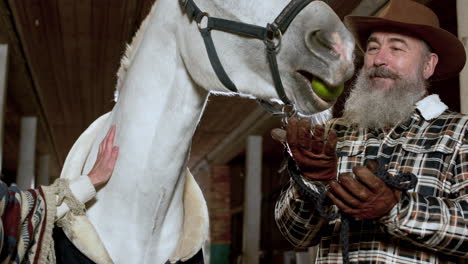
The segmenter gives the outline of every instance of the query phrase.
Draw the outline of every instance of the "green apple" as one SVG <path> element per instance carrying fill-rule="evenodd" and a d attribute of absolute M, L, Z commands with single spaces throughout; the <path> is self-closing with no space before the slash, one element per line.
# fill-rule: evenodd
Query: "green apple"
<path fill-rule="evenodd" d="M 336 87 L 329 87 L 323 82 L 317 78 L 314 78 L 311 83 L 312 88 L 315 93 L 322 99 L 328 101 L 332 101 L 336 99 L 340 96 L 343 91 L 344 87 L 344 85 L 342 84 Z"/>

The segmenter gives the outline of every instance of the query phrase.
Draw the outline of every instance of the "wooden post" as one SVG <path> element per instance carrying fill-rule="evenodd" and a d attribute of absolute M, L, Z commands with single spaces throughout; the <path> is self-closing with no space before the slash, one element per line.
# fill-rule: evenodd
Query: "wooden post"
<path fill-rule="evenodd" d="M 247 138 L 246 157 L 246 175 L 245 184 L 244 205 L 243 228 L 243 264 L 259 264 L 260 246 L 260 231 L 261 209 L 262 191 L 261 187 L 262 179 L 262 136 L 250 136 Z"/>
<path fill-rule="evenodd" d="M 35 179 L 34 175 L 35 161 L 36 133 L 37 125 L 37 117 L 22 117 L 21 122 L 19 157 L 17 179 L 16 181 L 19 188 L 23 190 L 29 189 L 35 187 Z"/>
<path fill-rule="evenodd" d="M 461 40 L 465 48 L 465 52 L 468 53 L 468 0 L 457 0 L 457 11 L 458 33 L 459 39 Z M 460 105 L 461 113 L 468 114 L 468 67 L 465 65 L 464 69 L 460 72 Z"/>
<path fill-rule="evenodd" d="M 4 44 L 0 44 L 0 170 L 2 169 L 3 151 L 3 141 L 4 119 L 4 113 L 5 97 L 7 85 L 8 60 L 8 45 Z"/>
<path fill-rule="evenodd" d="M 37 185 L 49 185 L 50 183 L 50 170 L 49 168 L 50 156 L 46 154 L 45 155 L 41 155 L 39 159 L 39 163 L 38 174 Z"/>

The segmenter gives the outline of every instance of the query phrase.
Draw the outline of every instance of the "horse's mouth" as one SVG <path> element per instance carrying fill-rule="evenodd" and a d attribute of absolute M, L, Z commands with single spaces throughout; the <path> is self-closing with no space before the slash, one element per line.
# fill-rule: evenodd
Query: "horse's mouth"
<path fill-rule="evenodd" d="M 308 86 L 312 91 L 314 93 L 323 100 L 327 102 L 332 102 L 336 100 L 341 94 L 343 90 L 343 85 L 338 86 L 336 87 L 332 87 L 330 86 L 325 82 L 311 73 L 305 70 L 297 70 L 297 74 L 298 73 L 305 79 Z"/>
<path fill-rule="evenodd" d="M 312 82 L 315 78 L 315 76 L 311 73 L 307 71 L 303 70 L 298 70 L 297 72 L 301 75 L 307 80 L 310 82 L 308 83 L 312 83 Z"/>

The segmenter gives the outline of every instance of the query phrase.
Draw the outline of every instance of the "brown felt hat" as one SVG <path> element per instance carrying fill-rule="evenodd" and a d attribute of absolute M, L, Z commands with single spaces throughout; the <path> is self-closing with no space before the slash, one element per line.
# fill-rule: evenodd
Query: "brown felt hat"
<path fill-rule="evenodd" d="M 438 18 L 432 10 L 423 5 L 411 0 L 390 0 L 382 10 L 375 16 L 345 16 L 345 23 L 354 36 L 360 48 L 364 51 L 366 47 L 367 40 L 371 33 L 377 29 L 382 28 L 393 28 L 402 32 L 406 32 L 425 41 L 431 48 L 434 53 L 438 54 L 439 60 L 433 76 L 434 79 L 445 79 L 453 76 L 457 74 L 463 69 L 466 60 L 466 56 L 464 47 L 457 37 L 440 27 Z"/>

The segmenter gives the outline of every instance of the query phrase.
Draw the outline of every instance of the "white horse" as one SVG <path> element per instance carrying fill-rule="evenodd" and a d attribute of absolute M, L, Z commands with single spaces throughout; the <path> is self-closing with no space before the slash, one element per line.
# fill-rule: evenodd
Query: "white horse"
<path fill-rule="evenodd" d="M 126 53 L 119 71 L 119 97 L 111 113 L 100 118 L 83 133 L 70 152 L 61 175 L 70 178 L 89 171 L 94 163 L 99 143 L 112 123 L 117 126 L 116 143 L 121 149 L 112 178 L 97 194 L 95 201 L 88 205 L 87 217 L 69 214 L 65 231 L 67 235 L 79 249 L 97 263 L 162 263 L 187 259 L 196 253 L 207 238 L 206 206 L 197 186 L 185 169 L 193 136 L 210 92 L 233 94 L 226 87 L 237 89 L 239 94 L 272 102 L 284 102 L 293 104 L 296 110 L 305 115 L 317 113 L 331 107 L 333 100 L 324 100 L 312 90 L 311 78 L 317 78 L 331 90 L 352 76 L 354 41 L 337 16 L 324 2 L 301 0 L 277 0 L 194 0 L 199 9 L 208 13 L 199 13 L 192 0 L 157 0 Z M 199 31 L 214 26 L 211 36 L 219 57 L 218 65 L 213 51 L 210 60 L 204 43 L 212 40 L 208 37 L 203 38 Z M 225 24 L 225 20 L 216 20 L 211 17 L 216 17 L 261 26 L 257 27 L 238 27 L 242 24 Z M 188 209 L 200 210 L 189 220 Z M 240 34 L 229 33 L 233 28 L 240 29 Z M 266 40 L 257 40 L 263 35 L 268 35 Z M 190 20 L 193 14 L 200 23 Z M 272 56 L 267 57 L 266 44 Z M 278 93 L 274 87 L 281 87 Z M 223 30 L 215 30 L 217 25 Z M 269 23 L 268 31 L 264 28 Z"/>

